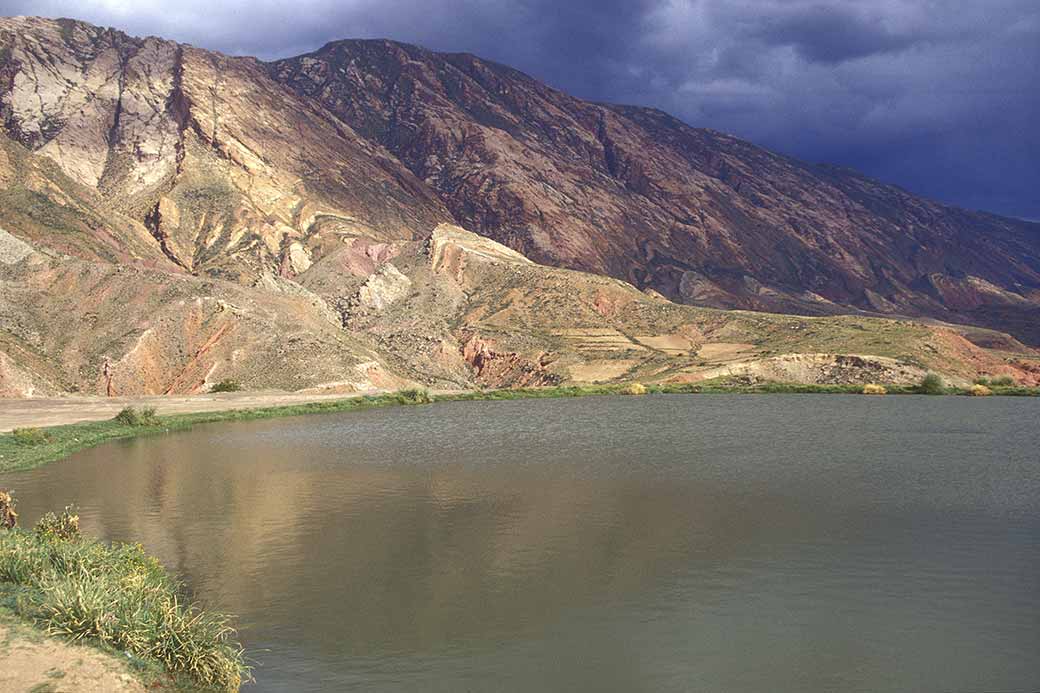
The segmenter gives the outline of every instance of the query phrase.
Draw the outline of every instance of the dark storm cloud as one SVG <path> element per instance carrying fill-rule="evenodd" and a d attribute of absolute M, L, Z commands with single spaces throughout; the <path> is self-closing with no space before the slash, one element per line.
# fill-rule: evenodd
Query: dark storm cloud
<path fill-rule="evenodd" d="M 911 33 L 901 33 L 886 26 L 879 16 L 870 17 L 847 6 L 811 6 L 764 20 L 757 35 L 769 44 L 793 46 L 806 60 L 827 63 L 836 63 L 872 55 L 902 50 L 910 46 L 921 37 Z"/>
<path fill-rule="evenodd" d="M 328 41 L 346 37 L 387 37 L 448 51 L 467 51 L 513 66 L 566 91 L 588 99 L 651 105 L 671 112 L 692 124 L 727 131 L 799 158 L 843 164 L 951 204 L 1040 219 L 1040 134 L 1040 3 L 1035 0 L 463 0 L 363 0 L 231 1 L 83 0 L 76 2 L 0 0 L 2 13 L 72 16 L 139 35 L 156 34 L 231 53 L 273 58 L 310 51 Z"/>

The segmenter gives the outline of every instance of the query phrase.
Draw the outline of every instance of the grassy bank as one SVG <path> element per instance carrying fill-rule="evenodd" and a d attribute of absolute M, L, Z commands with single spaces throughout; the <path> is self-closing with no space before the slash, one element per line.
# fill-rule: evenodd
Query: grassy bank
<path fill-rule="evenodd" d="M 34 530 L 0 529 L 0 616 L 17 616 L 49 635 L 97 646 L 118 655 L 142 681 L 175 690 L 235 691 L 248 673 L 241 650 L 224 616 L 200 610 L 183 596 L 182 586 L 164 570 L 157 560 L 146 555 L 139 545 L 109 544 L 79 536 L 77 518 L 67 512 L 59 516 L 49 515 Z"/>
<path fill-rule="evenodd" d="M 11 433 L 0 434 L 0 472 L 24 470 L 62 459 L 73 453 L 108 441 L 185 430 L 199 424 L 227 421 L 244 421 L 310 414 L 335 413 L 388 406 L 411 405 L 445 401 L 465 401 L 571 397 L 624 394 L 628 384 L 487 390 L 431 396 L 421 389 L 305 404 L 161 416 L 138 412 L 133 416 L 120 416 L 108 421 L 89 422 L 35 429 L 24 429 Z M 861 394 L 863 385 L 819 385 L 784 383 L 764 383 L 753 385 L 736 385 L 720 380 L 689 384 L 645 385 L 649 394 Z M 1040 396 L 1040 388 L 993 386 L 994 395 Z M 919 386 L 886 386 L 888 394 L 920 394 Z M 946 388 L 942 394 L 967 395 L 970 389 Z"/>

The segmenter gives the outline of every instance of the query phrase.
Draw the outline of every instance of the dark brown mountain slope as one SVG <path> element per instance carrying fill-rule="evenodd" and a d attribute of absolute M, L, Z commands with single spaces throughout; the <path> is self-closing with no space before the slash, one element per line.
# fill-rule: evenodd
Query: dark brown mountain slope
<path fill-rule="evenodd" d="M 612 275 L 691 304 L 808 313 L 862 311 L 923 316 L 1003 327 L 1033 342 L 1040 343 L 1040 225 L 949 208 L 843 170 L 799 163 L 718 132 L 692 128 L 653 109 L 588 103 L 559 92 L 512 69 L 465 54 L 442 54 L 388 41 L 350 40 L 331 43 L 314 53 L 273 63 L 269 71 L 299 94 L 317 99 L 362 135 L 390 150 L 413 172 L 438 193 L 459 224 L 504 243 L 541 262 Z"/>

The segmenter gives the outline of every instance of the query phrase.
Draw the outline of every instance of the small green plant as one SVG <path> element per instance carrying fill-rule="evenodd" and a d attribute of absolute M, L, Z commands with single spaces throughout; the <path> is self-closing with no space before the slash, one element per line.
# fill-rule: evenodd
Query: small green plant
<path fill-rule="evenodd" d="M 211 393 L 217 393 L 238 392 L 242 390 L 241 384 L 234 380 L 230 379 L 225 379 L 213 385 L 210 390 Z"/>
<path fill-rule="evenodd" d="M 15 509 L 15 499 L 9 490 L 5 489 L 0 489 L 0 529 L 13 529 L 17 524 L 17 519 L 18 515 Z"/>
<path fill-rule="evenodd" d="M 15 440 L 19 445 L 29 446 L 33 446 L 45 444 L 50 441 L 50 437 L 47 432 L 37 428 L 16 428 L 11 432 Z"/>
<path fill-rule="evenodd" d="M 49 512 L 42 516 L 35 526 L 33 531 L 42 536 L 69 541 L 80 537 L 79 518 L 72 506 L 67 506 L 60 514 Z"/>
<path fill-rule="evenodd" d="M 433 402 L 428 391 L 424 389 L 414 388 L 399 391 L 394 395 L 398 403 L 407 405 L 426 404 Z"/>
<path fill-rule="evenodd" d="M 945 385 L 941 377 L 935 373 L 927 373 L 918 385 L 917 390 L 920 394 L 935 395 L 940 395 L 945 393 Z"/>
<path fill-rule="evenodd" d="M 114 417 L 114 421 L 123 425 L 130 426 L 155 426 L 160 424 L 155 407 L 148 407 L 138 410 L 130 405 L 122 410 Z"/>
<path fill-rule="evenodd" d="M 1015 385 L 1015 381 L 1010 375 L 1004 375 L 991 379 L 988 385 L 1000 387 L 1007 387 Z"/>
<path fill-rule="evenodd" d="M 621 389 L 620 393 L 626 395 L 646 395 L 649 391 L 643 383 L 634 382 L 627 385 Z"/>

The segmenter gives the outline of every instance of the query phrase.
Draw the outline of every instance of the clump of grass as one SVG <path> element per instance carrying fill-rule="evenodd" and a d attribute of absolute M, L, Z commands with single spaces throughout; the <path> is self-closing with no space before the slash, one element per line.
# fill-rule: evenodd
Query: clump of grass
<path fill-rule="evenodd" d="M 128 426 L 156 426 L 160 424 L 155 407 L 146 407 L 139 410 L 130 405 L 122 410 L 112 419 L 117 423 Z"/>
<path fill-rule="evenodd" d="M 73 512 L 73 506 L 68 506 L 59 514 L 49 512 L 42 516 L 35 526 L 34 530 L 37 534 L 54 539 L 67 540 L 77 539 L 80 535 L 79 522 L 79 516 Z"/>
<path fill-rule="evenodd" d="M 15 610 L 50 633 L 76 640 L 94 641 L 164 665 L 171 673 L 187 675 L 203 687 L 234 691 L 250 675 L 226 616 L 203 611 L 182 597 L 182 585 L 168 575 L 157 560 L 146 555 L 140 546 L 104 543 L 77 537 L 63 538 L 51 532 L 31 532 L 15 529 L 0 531 L 0 586 L 16 590 Z"/>
<path fill-rule="evenodd" d="M 627 395 L 646 395 L 648 391 L 647 387 L 641 383 L 637 382 L 633 382 L 625 386 L 620 390 L 620 394 Z"/>
<path fill-rule="evenodd" d="M 408 405 L 423 404 L 427 404 L 433 401 L 428 391 L 424 389 L 415 388 L 398 391 L 394 393 L 394 397 L 398 403 Z"/>
<path fill-rule="evenodd" d="M 866 384 L 863 388 L 862 393 L 866 395 L 887 395 L 887 389 L 883 386 L 879 384 Z"/>
<path fill-rule="evenodd" d="M 8 489 L 0 489 L 0 529 L 13 529 L 17 524 L 17 519 L 18 515 L 15 509 L 15 499 Z"/>
<path fill-rule="evenodd" d="M 941 377 L 935 373 L 927 373 L 917 387 L 917 392 L 921 394 L 932 395 L 939 395 L 944 394 L 946 390 L 945 385 Z"/>
<path fill-rule="evenodd" d="M 968 394 L 972 396 L 989 396 L 993 394 L 993 392 L 990 388 L 983 384 L 976 383 L 971 386 L 968 391 Z"/>
<path fill-rule="evenodd" d="M 28 446 L 33 446 L 45 444 L 50 441 L 50 437 L 45 430 L 37 428 L 17 428 L 12 431 L 13 438 L 19 445 Z"/>
<path fill-rule="evenodd" d="M 232 379 L 225 379 L 213 385 L 210 389 L 210 393 L 217 393 L 238 392 L 242 390 L 241 384 Z"/>

